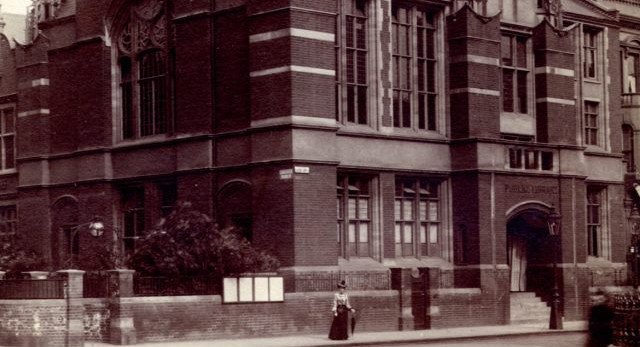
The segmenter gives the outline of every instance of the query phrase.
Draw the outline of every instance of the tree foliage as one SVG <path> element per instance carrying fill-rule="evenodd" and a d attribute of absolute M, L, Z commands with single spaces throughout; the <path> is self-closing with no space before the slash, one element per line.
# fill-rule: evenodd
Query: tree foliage
<path fill-rule="evenodd" d="M 231 228 L 219 228 L 210 217 L 196 210 L 188 203 L 180 203 L 169 216 L 165 219 L 155 228 L 138 241 L 136 251 L 128 260 L 129 267 L 147 275 L 180 277 L 213 276 L 220 277 L 226 275 L 247 272 L 256 272 L 273 271 L 277 269 L 279 264 L 276 258 L 262 250 L 258 250 L 235 230 Z"/>
<path fill-rule="evenodd" d="M 4 239 L 0 239 L 0 270 L 7 271 L 9 276 L 12 274 L 19 274 L 24 271 L 30 271 L 43 270 L 47 269 L 47 265 L 42 256 L 31 250 L 24 248 L 18 239 L 15 238 L 10 240 Z"/>

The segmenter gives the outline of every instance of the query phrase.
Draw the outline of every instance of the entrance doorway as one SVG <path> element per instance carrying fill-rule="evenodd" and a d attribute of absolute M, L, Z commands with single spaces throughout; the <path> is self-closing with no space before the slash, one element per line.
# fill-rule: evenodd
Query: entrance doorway
<path fill-rule="evenodd" d="M 507 250 L 508 264 L 510 268 L 510 290 L 514 292 L 537 291 L 543 288 L 535 288 L 540 284 L 537 278 L 540 273 L 539 269 L 550 263 L 553 248 L 550 242 L 547 221 L 547 213 L 543 211 L 535 209 L 527 209 L 520 212 L 510 218 L 507 224 Z"/>

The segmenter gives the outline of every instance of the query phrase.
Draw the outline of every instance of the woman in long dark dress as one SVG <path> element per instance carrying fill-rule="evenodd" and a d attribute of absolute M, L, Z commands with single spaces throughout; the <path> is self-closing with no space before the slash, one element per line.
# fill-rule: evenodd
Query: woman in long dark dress
<path fill-rule="evenodd" d="M 339 290 L 334 296 L 332 310 L 334 316 L 329 335 L 329 338 L 333 340 L 344 340 L 348 339 L 348 323 L 349 311 L 356 312 L 350 305 L 347 294 L 345 293 L 346 285 L 344 280 L 337 285 Z"/>

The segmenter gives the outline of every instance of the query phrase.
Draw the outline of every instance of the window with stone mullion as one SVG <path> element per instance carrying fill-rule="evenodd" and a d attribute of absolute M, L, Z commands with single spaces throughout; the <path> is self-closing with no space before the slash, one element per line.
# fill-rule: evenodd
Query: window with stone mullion
<path fill-rule="evenodd" d="M 1 109 L 0 116 L 1 116 L 0 123 L 0 134 L 1 156 L 1 169 L 6 170 L 15 168 L 15 108 L 12 107 Z"/>
<path fill-rule="evenodd" d="M 392 41 L 393 53 L 392 57 L 393 61 L 392 67 L 393 85 L 393 107 L 394 127 L 409 128 L 412 126 L 411 117 L 412 113 L 411 100 L 413 88 L 412 87 L 412 65 L 413 61 L 412 36 L 413 23 L 410 8 L 398 6 L 394 4 L 392 11 Z"/>
<path fill-rule="evenodd" d="M 166 81 L 165 77 L 166 71 L 162 52 L 155 50 L 144 54 L 140 60 L 140 76 L 139 83 L 140 105 L 140 136 L 147 136 L 166 132 L 165 121 L 166 108 L 165 105 L 165 85 Z"/>
<path fill-rule="evenodd" d="M 587 215 L 588 249 L 588 255 L 596 257 L 602 256 L 602 246 L 601 223 L 601 200 L 602 190 L 596 187 L 587 187 Z"/>
<path fill-rule="evenodd" d="M 527 38 L 521 36 L 509 34 L 503 34 L 501 44 L 502 93 L 502 111 L 525 114 L 528 113 L 528 79 L 529 71 L 527 49 Z"/>
<path fill-rule="evenodd" d="M 0 239 L 7 242 L 12 242 L 16 234 L 17 226 L 17 214 L 15 205 L 10 205 L 6 206 L 0 206 Z"/>
<path fill-rule="evenodd" d="M 344 47 L 342 51 L 339 41 L 336 49 L 337 57 L 337 69 L 341 70 L 338 74 L 341 78 L 336 89 L 338 108 L 338 119 L 346 123 L 365 124 L 369 123 L 368 114 L 368 59 L 367 0 L 345 0 L 342 5 L 344 27 Z M 339 54 L 344 51 L 344 70 L 342 68 L 342 58 Z M 345 72 L 344 79 L 341 72 Z M 341 31 L 337 34 L 343 35 Z"/>
<path fill-rule="evenodd" d="M 417 44 L 417 62 L 418 120 L 418 128 L 425 130 L 436 130 L 436 109 L 437 105 L 436 76 L 436 63 L 435 20 L 434 15 L 423 10 L 417 10 L 416 34 Z"/>
<path fill-rule="evenodd" d="M 435 14 L 433 10 L 412 4 L 402 4 L 394 3 L 392 7 L 392 67 L 393 89 L 393 125 L 397 128 L 409 128 L 423 130 L 436 130 L 437 101 L 436 80 L 436 37 Z"/>
<path fill-rule="evenodd" d="M 598 31 L 597 29 L 585 26 L 583 29 L 583 76 L 586 78 L 590 78 L 594 79 L 597 78 L 597 63 L 598 51 L 597 46 L 598 42 Z"/>
<path fill-rule="evenodd" d="M 338 223 L 337 224 L 339 253 L 344 257 L 370 257 L 371 210 L 370 180 L 367 177 L 340 175 L 337 182 L 338 191 L 337 198 Z"/>
<path fill-rule="evenodd" d="M 130 1 L 125 5 L 129 7 L 121 12 L 123 16 L 117 19 L 117 30 L 114 34 L 114 47 L 117 51 L 120 115 L 120 130 L 121 138 L 125 140 L 168 133 L 172 124 L 172 98 L 168 94 L 173 93 L 173 50 L 169 33 L 168 6 L 167 2 L 156 0 L 147 1 Z"/>
<path fill-rule="evenodd" d="M 626 67 L 626 78 L 623 78 L 623 89 L 625 93 L 636 93 L 640 90 L 639 86 L 640 82 L 640 54 L 636 52 L 627 54 L 625 59 Z"/>
<path fill-rule="evenodd" d="M 598 110 L 599 106 L 597 102 L 586 101 L 584 104 L 584 138 L 585 144 L 598 146 L 599 127 Z"/>

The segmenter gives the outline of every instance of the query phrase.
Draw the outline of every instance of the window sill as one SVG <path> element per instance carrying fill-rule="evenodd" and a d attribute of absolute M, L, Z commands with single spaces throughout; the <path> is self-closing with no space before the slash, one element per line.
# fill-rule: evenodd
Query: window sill
<path fill-rule="evenodd" d="M 375 130 L 370 127 L 358 126 L 343 126 L 338 129 L 337 134 L 346 136 L 350 135 L 357 136 L 383 138 L 387 139 L 392 138 L 407 140 L 414 140 L 423 141 L 427 140 L 438 141 L 448 141 L 447 137 L 434 131 L 419 131 L 407 129 L 398 129 L 390 127 L 385 127 L 380 130 Z"/>
<path fill-rule="evenodd" d="M 132 146 L 149 144 L 162 142 L 175 137 L 165 134 L 156 135 L 138 138 L 133 139 L 129 139 L 119 140 L 113 147 L 125 147 Z"/>
<path fill-rule="evenodd" d="M 13 169 L 0 170 L 0 176 L 5 175 L 9 175 L 16 174 L 18 172 L 16 168 L 11 168 Z"/>
<path fill-rule="evenodd" d="M 593 78 L 584 77 L 583 80 L 585 83 L 596 84 L 601 84 L 601 81 L 599 79 Z"/>
<path fill-rule="evenodd" d="M 597 145 L 591 145 L 585 144 L 585 154 L 609 154 L 611 153 L 605 150 L 601 147 Z"/>

